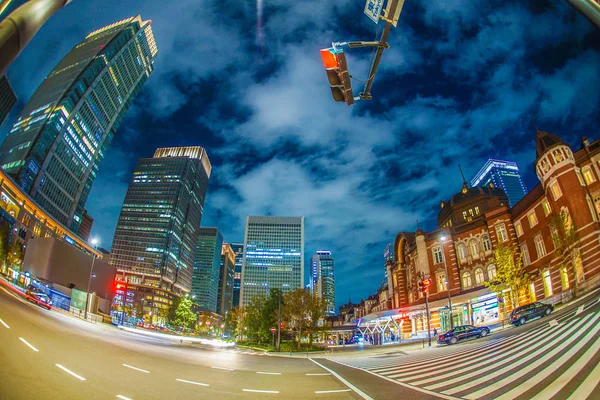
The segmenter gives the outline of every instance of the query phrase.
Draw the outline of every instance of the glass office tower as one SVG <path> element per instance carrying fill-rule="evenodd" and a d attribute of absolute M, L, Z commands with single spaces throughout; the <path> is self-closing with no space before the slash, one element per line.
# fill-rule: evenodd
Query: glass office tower
<path fill-rule="evenodd" d="M 53 217 L 77 233 L 83 216 L 85 203 L 103 158 L 127 109 L 153 70 L 153 64 L 157 51 L 150 23 L 137 16 L 120 21 L 92 32 L 65 56 L 43 82 L 26 105 L 0 148 L 0 166 Z"/>
<path fill-rule="evenodd" d="M 157 309 L 167 309 L 174 297 L 184 295 L 192 289 L 192 278 L 200 224 L 211 168 L 206 152 L 201 146 L 190 147 L 158 148 L 152 158 L 140 159 L 134 171 L 117 224 L 111 252 L 111 264 L 117 268 L 117 280 L 127 284 L 115 298 L 116 304 L 127 307 L 142 304 L 146 307 L 144 300 L 153 304 L 153 308 L 143 310 L 157 315 Z"/>
<path fill-rule="evenodd" d="M 225 243 L 222 247 L 220 268 L 219 289 L 217 300 L 217 313 L 225 317 L 228 311 L 232 309 L 233 299 L 234 269 L 235 268 L 236 256 L 230 244 Z"/>
<path fill-rule="evenodd" d="M 492 183 L 496 187 L 503 189 L 509 199 L 510 208 L 512 207 L 527 194 L 527 190 L 521 178 L 518 166 L 515 162 L 501 160 L 489 159 L 471 181 L 471 187 L 485 187 Z"/>
<path fill-rule="evenodd" d="M 8 116 L 11 110 L 16 103 L 17 99 L 16 95 L 11 86 L 5 74 L 4 76 L 0 77 L 0 128 Z"/>
<path fill-rule="evenodd" d="M 221 256 L 223 241 L 223 237 L 216 227 L 200 227 L 198 233 L 193 270 L 191 296 L 193 300 L 201 309 L 215 313 L 217 312 L 217 308 L 219 289 Z"/>
<path fill-rule="evenodd" d="M 243 262 L 244 244 L 242 243 L 230 243 L 231 246 L 235 254 L 234 280 L 233 287 L 233 293 L 232 308 L 238 307 L 240 304 L 240 298 L 241 276 Z"/>
<path fill-rule="evenodd" d="M 311 274 L 311 287 L 314 295 L 324 299 L 327 304 L 327 315 L 335 315 L 335 311 L 334 260 L 330 251 L 317 251 L 311 258 L 310 262 Z"/>
<path fill-rule="evenodd" d="M 284 293 L 304 287 L 304 217 L 248 216 L 246 220 L 244 260 L 242 270 L 240 299 L 241 306 L 247 305 L 255 296 L 267 295 L 271 288 L 279 288 Z"/>

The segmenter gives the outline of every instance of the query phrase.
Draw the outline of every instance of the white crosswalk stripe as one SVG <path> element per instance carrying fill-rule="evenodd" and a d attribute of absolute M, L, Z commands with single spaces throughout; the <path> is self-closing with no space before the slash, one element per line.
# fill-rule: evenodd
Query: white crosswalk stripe
<path fill-rule="evenodd" d="M 584 312 L 597 305 L 598 299 L 587 299 L 585 303 L 564 308 L 555 319 L 559 325 L 541 324 L 518 334 L 501 338 L 494 338 L 482 343 L 467 343 L 463 346 L 436 348 L 421 353 L 357 358 L 331 357 L 331 361 L 368 371 L 428 393 L 438 393 L 446 397 L 472 400 L 486 398 L 505 400 L 519 398 L 545 399 L 558 398 L 582 399 L 600 397 L 600 387 L 598 383 L 600 348 L 600 312 Z"/>

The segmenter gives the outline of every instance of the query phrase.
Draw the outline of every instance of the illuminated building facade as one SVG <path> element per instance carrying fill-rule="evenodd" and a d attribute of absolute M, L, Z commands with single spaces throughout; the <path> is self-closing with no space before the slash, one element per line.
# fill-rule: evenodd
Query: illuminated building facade
<path fill-rule="evenodd" d="M 217 303 L 217 313 L 224 316 L 226 315 L 228 311 L 232 309 L 233 298 L 234 271 L 236 259 L 236 255 L 230 244 L 226 243 L 222 245 L 220 269 L 219 288 Z"/>
<path fill-rule="evenodd" d="M 311 286 L 314 295 L 324 299 L 327 304 L 327 315 L 335 315 L 335 290 L 334 267 L 334 259 L 332 256 L 330 251 L 317 251 L 311 258 L 310 262 L 311 276 Z"/>
<path fill-rule="evenodd" d="M 244 243 L 230 243 L 231 246 L 235 254 L 234 280 L 233 283 L 233 291 L 232 308 L 238 307 L 240 304 L 240 298 L 241 276 L 243 262 L 244 248 Z"/>
<path fill-rule="evenodd" d="M 9 83 L 5 74 L 4 76 L 0 77 L 0 127 L 8 116 L 11 110 L 17 101 L 17 97 Z"/>
<path fill-rule="evenodd" d="M 85 204 L 100 165 L 126 111 L 153 70 L 153 64 L 157 51 L 150 23 L 137 16 L 120 21 L 92 32 L 63 58 L 40 86 L 26 105 L 0 148 L 0 165 L 44 210 L 77 234 L 82 220 Z"/>
<path fill-rule="evenodd" d="M 126 282 L 127 293 L 123 290 L 123 299 L 115 298 L 126 306 L 131 305 L 142 298 L 153 303 L 155 316 L 159 309 L 167 309 L 175 296 L 186 295 L 192 288 L 192 277 L 200 224 L 211 167 L 207 154 L 201 146 L 190 147 L 158 148 L 152 158 L 140 159 L 134 171 L 119 217 L 113 241 L 111 256 L 111 264 L 117 268 L 117 280 Z M 139 297 L 139 291 L 146 293 Z"/>
<path fill-rule="evenodd" d="M 248 216 L 246 220 L 245 237 L 245 245 L 240 296 L 241 300 L 241 306 L 247 305 L 255 296 L 267 295 L 271 288 L 279 288 L 284 293 L 304 287 L 304 217 Z"/>
<path fill-rule="evenodd" d="M 510 206 L 513 206 L 527 194 L 527 190 L 521 178 L 518 166 L 515 162 L 501 160 L 489 159 L 471 181 L 471 187 L 489 187 L 490 183 L 494 186 L 502 189 L 508 196 Z"/>
<path fill-rule="evenodd" d="M 193 269 L 191 296 L 194 302 L 203 310 L 209 311 L 213 313 L 217 313 L 221 264 L 221 255 L 223 243 L 223 236 L 216 227 L 201 227 L 198 231 Z"/>

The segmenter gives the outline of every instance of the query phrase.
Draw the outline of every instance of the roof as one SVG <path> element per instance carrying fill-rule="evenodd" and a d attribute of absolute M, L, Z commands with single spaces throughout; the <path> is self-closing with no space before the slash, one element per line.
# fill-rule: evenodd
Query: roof
<path fill-rule="evenodd" d="M 536 159 L 542 156 L 545 152 L 551 148 L 565 143 L 557 136 L 544 131 L 538 131 L 536 137 Z"/>

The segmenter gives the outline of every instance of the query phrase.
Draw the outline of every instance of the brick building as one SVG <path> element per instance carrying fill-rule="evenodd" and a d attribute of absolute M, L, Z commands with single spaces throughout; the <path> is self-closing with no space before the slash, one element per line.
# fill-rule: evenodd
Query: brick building
<path fill-rule="evenodd" d="M 526 268 L 532 279 L 528 290 L 520 294 L 519 302 L 540 301 L 556 303 L 570 297 L 575 287 L 581 292 L 596 286 L 600 280 L 600 225 L 597 218 L 600 213 L 600 140 L 591 143 L 584 137 L 580 149 L 574 153 L 558 136 L 541 131 L 536 135 L 536 153 L 535 170 L 540 182 L 520 201 L 511 209 L 504 191 L 493 186 L 472 188 L 465 182 L 461 190 L 448 201 L 441 201 L 437 229 L 433 231 L 400 232 L 396 237 L 393 250 L 394 258 L 387 262 L 388 293 L 392 303 L 392 310 L 372 313 L 363 317 L 360 322 L 391 327 L 386 333 L 389 337 L 400 332 L 403 338 L 426 334 L 425 299 L 417 287 L 421 278 L 430 278 L 433 282 L 429 292 L 431 328 L 443 331 L 449 329 L 451 317 L 454 324 L 499 324 L 512 309 L 507 296 L 497 296 L 484 286 L 484 282 L 494 280 L 496 268 L 493 262 L 493 250 L 501 243 L 505 245 L 515 244 L 520 249 Z M 560 260 L 552 239 L 551 219 L 563 211 L 577 232 L 578 242 L 569 253 L 567 265 L 560 267 Z M 452 301 L 452 312 L 450 312 L 449 293 Z"/>

